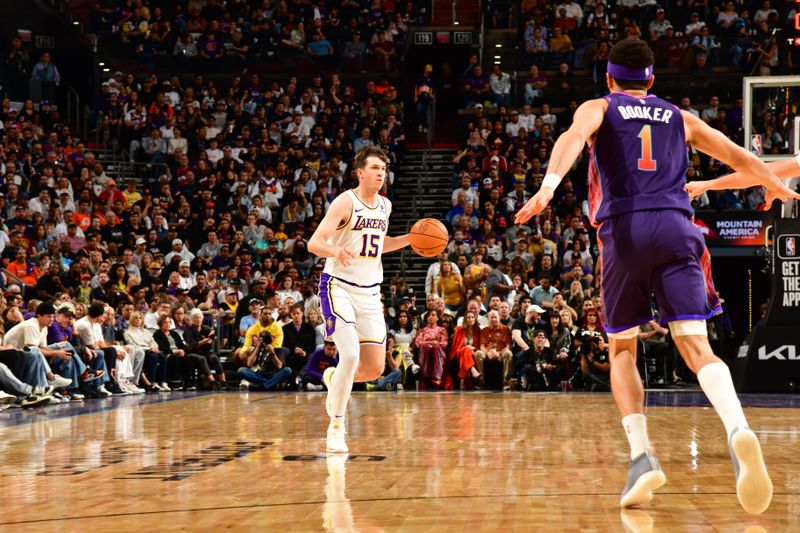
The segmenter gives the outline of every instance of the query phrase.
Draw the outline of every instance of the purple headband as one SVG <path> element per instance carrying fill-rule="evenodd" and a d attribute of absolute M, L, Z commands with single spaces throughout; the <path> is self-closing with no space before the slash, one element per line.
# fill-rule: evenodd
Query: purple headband
<path fill-rule="evenodd" d="M 642 68 L 631 68 L 616 64 L 609 61 L 607 64 L 607 73 L 614 78 L 625 80 L 646 81 L 652 77 L 653 73 L 653 67 L 652 65 Z"/>

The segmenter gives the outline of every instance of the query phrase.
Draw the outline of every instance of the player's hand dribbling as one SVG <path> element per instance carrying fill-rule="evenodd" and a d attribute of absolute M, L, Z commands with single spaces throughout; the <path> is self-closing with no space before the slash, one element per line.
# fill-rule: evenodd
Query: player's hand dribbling
<path fill-rule="evenodd" d="M 548 187 L 543 187 L 522 207 L 515 217 L 515 223 L 518 224 L 525 223 L 534 216 L 542 212 L 551 200 L 553 196 L 554 190 Z"/>
<path fill-rule="evenodd" d="M 341 262 L 344 267 L 349 266 L 351 260 L 355 258 L 356 254 L 352 250 L 346 249 L 342 247 L 337 247 L 336 252 L 334 256 L 337 261 Z"/>

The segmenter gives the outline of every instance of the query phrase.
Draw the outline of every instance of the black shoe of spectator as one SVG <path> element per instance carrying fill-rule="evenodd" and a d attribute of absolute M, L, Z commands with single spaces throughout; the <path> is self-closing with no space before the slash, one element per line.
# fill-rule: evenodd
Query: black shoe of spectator
<path fill-rule="evenodd" d="M 93 387 L 83 385 L 79 389 L 80 393 L 84 395 L 86 399 L 99 399 L 102 395 Z"/>

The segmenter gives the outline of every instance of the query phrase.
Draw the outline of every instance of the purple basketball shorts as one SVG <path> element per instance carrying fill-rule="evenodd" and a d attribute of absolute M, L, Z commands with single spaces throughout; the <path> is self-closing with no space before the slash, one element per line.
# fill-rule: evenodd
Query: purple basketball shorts
<path fill-rule="evenodd" d="M 681 320 L 706 320 L 721 311 L 720 302 L 712 281 L 710 256 L 701 233 L 683 212 L 665 209 L 634 212 L 607 219 L 602 223 L 597 232 L 600 251 L 602 300 L 607 332 L 616 333 L 646 323 L 653 318 L 651 307 L 651 294 L 655 296 L 661 324 Z"/>

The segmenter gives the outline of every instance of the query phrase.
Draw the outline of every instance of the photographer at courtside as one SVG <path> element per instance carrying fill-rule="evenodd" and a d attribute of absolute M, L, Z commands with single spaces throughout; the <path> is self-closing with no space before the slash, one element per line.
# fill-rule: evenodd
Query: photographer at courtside
<path fill-rule="evenodd" d="M 292 372 L 290 368 L 284 366 L 286 359 L 286 350 L 282 348 L 283 330 L 275 321 L 270 307 L 264 306 L 261 310 L 259 320 L 247 330 L 244 344 L 241 350 L 240 358 L 244 361 L 246 366 L 239 368 L 238 373 L 242 379 L 239 387 L 247 389 L 252 384 L 265 387 L 269 390 L 274 388 L 291 377 Z"/>
<path fill-rule="evenodd" d="M 262 331 L 254 341 L 253 347 L 248 356 L 246 362 L 247 367 L 240 367 L 237 372 L 242 379 L 241 388 L 249 389 L 251 385 L 262 387 L 266 390 L 274 390 L 280 385 L 289 381 L 293 371 L 286 366 L 273 344 L 273 336 L 267 331 Z"/>

